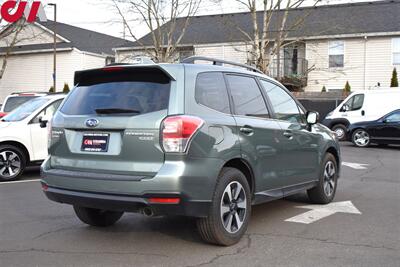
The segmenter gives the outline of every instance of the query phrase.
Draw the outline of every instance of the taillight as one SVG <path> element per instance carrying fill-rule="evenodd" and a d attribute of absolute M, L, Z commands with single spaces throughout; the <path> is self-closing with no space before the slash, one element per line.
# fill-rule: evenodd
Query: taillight
<path fill-rule="evenodd" d="M 182 153 L 187 151 L 188 145 L 194 135 L 203 124 L 205 122 L 201 119 L 196 117 L 190 116 L 172 116 L 165 119 L 162 124 L 162 144 L 165 152 L 174 153 Z"/>

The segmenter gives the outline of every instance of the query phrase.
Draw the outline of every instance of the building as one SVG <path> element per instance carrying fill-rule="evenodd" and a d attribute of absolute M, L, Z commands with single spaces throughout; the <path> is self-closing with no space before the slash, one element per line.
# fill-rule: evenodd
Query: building
<path fill-rule="evenodd" d="M 298 18 L 304 17 L 304 22 L 298 27 L 291 30 L 287 30 L 288 34 L 286 41 L 292 43 L 281 50 L 280 65 L 274 57 L 270 65 L 270 76 L 276 76 L 279 65 L 282 81 L 290 86 L 292 77 L 300 77 L 304 82 L 301 86 L 307 91 L 321 91 L 324 85 L 328 90 L 341 90 L 348 80 L 353 90 L 360 90 L 374 88 L 379 84 L 384 87 L 389 86 L 392 71 L 394 67 L 400 68 L 400 1 L 378 1 L 336 5 L 330 5 L 293 9 L 289 11 L 288 21 L 294 21 Z M 183 58 L 189 55 L 201 55 L 251 64 L 250 48 L 243 31 L 250 35 L 253 29 L 249 12 L 206 16 L 198 16 L 191 18 L 189 27 L 180 44 L 180 51 L 176 58 Z M 116 60 L 122 62 L 129 61 L 131 55 L 143 54 L 143 48 L 136 43 L 133 47 L 116 47 Z M 272 34 L 278 30 L 277 18 L 281 17 L 279 13 L 274 13 L 269 30 Z M 139 41 L 151 47 L 151 35 L 146 35 Z M 258 12 L 259 26 L 262 13 Z"/>
<path fill-rule="evenodd" d="M 18 36 L 19 42 L 13 48 L 10 56 L 7 61 L 7 66 L 3 77 L 0 81 L 0 104 L 7 95 L 13 92 L 30 91 L 48 91 L 53 84 L 53 47 L 54 39 L 53 30 L 56 26 L 57 38 L 57 91 L 61 91 L 66 82 L 71 88 L 73 84 L 73 77 L 76 70 L 99 67 L 114 61 L 114 56 L 113 47 L 132 44 L 131 42 L 118 38 L 62 23 L 49 22 L 38 22 L 26 25 Z M 7 38 L 0 38 L 0 58 L 5 55 L 8 48 L 7 44 L 11 42 Z"/>

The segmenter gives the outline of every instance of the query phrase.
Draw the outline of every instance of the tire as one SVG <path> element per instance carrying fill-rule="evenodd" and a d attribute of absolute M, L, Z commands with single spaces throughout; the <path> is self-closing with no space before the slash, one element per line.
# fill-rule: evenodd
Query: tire
<path fill-rule="evenodd" d="M 74 210 L 77 216 L 82 222 L 92 226 L 101 227 L 106 227 L 114 225 L 122 216 L 124 212 L 119 212 L 102 210 L 82 207 L 74 206 Z"/>
<path fill-rule="evenodd" d="M 346 135 L 347 127 L 345 125 L 341 124 L 337 124 L 332 127 L 332 131 L 334 131 L 335 132 L 337 136 L 339 141 L 346 141 Z"/>
<path fill-rule="evenodd" d="M 323 161 L 321 168 L 319 181 L 317 186 L 307 191 L 308 196 L 311 202 L 317 204 L 328 204 L 334 199 L 337 187 L 338 175 L 338 170 L 336 158 L 331 154 L 327 153 Z"/>
<path fill-rule="evenodd" d="M 249 185 L 244 174 L 235 168 L 223 168 L 219 176 L 208 215 L 206 218 L 199 218 L 197 221 L 197 225 L 200 235 L 205 242 L 223 246 L 229 246 L 238 242 L 244 234 L 246 232 L 250 218 L 251 212 L 251 194 Z M 229 195 L 233 195 L 233 201 L 230 201 Z M 235 198 L 237 189 L 239 189 L 239 194 Z M 224 221 L 226 225 L 225 227 L 223 221 Z M 229 189 L 231 193 L 229 194 Z"/>
<path fill-rule="evenodd" d="M 370 137 L 368 133 L 363 129 L 357 129 L 353 132 L 352 137 L 352 141 L 355 146 L 360 147 L 368 147 L 370 144 Z"/>
<path fill-rule="evenodd" d="M 17 180 L 23 173 L 25 169 L 26 165 L 26 156 L 24 152 L 18 147 L 11 145 L 0 145 L 0 181 L 10 181 Z"/>

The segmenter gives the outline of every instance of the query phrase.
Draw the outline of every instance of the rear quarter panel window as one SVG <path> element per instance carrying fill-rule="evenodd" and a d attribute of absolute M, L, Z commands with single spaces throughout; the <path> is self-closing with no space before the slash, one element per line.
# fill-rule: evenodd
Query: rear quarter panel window
<path fill-rule="evenodd" d="M 208 107 L 215 110 L 225 113 L 230 113 L 230 108 L 228 95 L 223 75 L 222 73 L 214 72 L 208 72 L 206 73 L 201 73 L 197 76 L 195 90 L 195 98 L 198 103 Z"/>

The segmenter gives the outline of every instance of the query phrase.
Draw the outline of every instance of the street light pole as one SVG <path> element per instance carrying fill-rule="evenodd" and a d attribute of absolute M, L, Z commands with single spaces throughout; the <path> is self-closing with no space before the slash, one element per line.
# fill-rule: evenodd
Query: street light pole
<path fill-rule="evenodd" d="M 53 31 L 54 35 L 54 42 L 53 61 L 53 84 L 54 92 L 56 92 L 56 74 L 57 68 L 56 70 L 57 58 L 57 50 L 56 52 L 57 46 L 57 32 L 56 28 L 57 24 L 57 5 L 54 3 L 49 3 L 49 6 L 53 6 L 54 8 L 54 27 Z"/>

